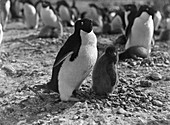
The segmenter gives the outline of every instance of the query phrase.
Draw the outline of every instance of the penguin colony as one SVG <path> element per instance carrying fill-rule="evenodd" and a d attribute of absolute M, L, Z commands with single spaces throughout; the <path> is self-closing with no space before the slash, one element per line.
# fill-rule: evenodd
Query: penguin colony
<path fill-rule="evenodd" d="M 47 84 L 47 89 L 59 93 L 61 101 L 78 101 L 79 99 L 73 96 L 73 91 L 78 90 L 85 78 L 92 72 L 92 88 L 95 93 L 100 96 L 112 93 L 119 82 L 117 67 L 119 62 L 131 58 L 136 60 L 140 58 L 148 58 L 154 45 L 155 35 L 160 35 L 162 40 L 161 25 L 163 18 L 162 13 L 149 5 L 140 5 L 130 4 L 122 5 L 119 9 L 111 10 L 108 8 L 101 7 L 96 4 L 92 3 L 89 4 L 86 11 L 80 13 L 75 0 L 72 1 L 72 6 L 64 0 L 59 1 L 52 5 L 49 1 L 39 0 L 33 4 L 31 0 L 25 0 L 21 1 L 17 0 L 13 1 L 5 0 L 1 1 L 0 21 L 0 43 L 2 42 L 8 19 L 11 10 L 11 18 L 15 19 L 23 17 L 26 27 L 30 29 L 38 29 L 41 20 L 44 27 L 40 33 L 48 31 L 47 29 L 54 30 L 62 36 L 63 32 L 63 27 L 73 27 L 74 31 L 68 38 L 57 54 L 52 70 L 52 74 L 51 78 Z M 106 47 L 105 52 L 98 58 L 97 42 L 97 38 L 96 34 L 121 34 L 121 37 L 117 38 L 118 44 L 124 44 L 124 52 L 118 52 L 118 49 L 114 45 Z M 165 21 L 163 28 L 169 31 L 170 23 L 170 12 L 167 12 L 165 7 L 164 23 Z"/>

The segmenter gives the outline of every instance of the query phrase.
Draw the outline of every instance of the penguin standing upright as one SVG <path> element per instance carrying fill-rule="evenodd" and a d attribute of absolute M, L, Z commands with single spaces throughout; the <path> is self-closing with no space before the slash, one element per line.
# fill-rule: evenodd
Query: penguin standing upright
<path fill-rule="evenodd" d="M 75 30 L 73 34 L 69 37 L 63 46 L 60 50 L 56 58 L 55 62 L 53 66 L 52 76 L 51 80 L 47 85 L 48 88 L 54 91 L 59 92 L 61 100 L 66 101 L 70 100 L 71 101 L 78 101 L 78 99 L 73 97 L 71 97 L 74 90 L 78 89 L 84 79 L 88 76 L 92 69 L 97 59 L 97 40 L 96 36 L 93 31 L 93 24 L 91 20 L 87 19 L 83 19 L 81 20 L 77 20 L 75 24 Z"/>
<path fill-rule="evenodd" d="M 10 9 L 11 4 L 10 6 L 10 0 L 3 0 L 1 1 L 0 2 L 0 22 L 2 26 L 3 30 L 5 30 L 9 15 Z"/>
<path fill-rule="evenodd" d="M 92 74 L 92 79 L 93 83 L 92 88 L 96 94 L 101 96 L 102 95 L 107 95 L 113 91 L 115 87 L 118 83 L 118 75 L 117 71 L 118 55 L 116 50 L 115 47 L 111 46 L 110 46 L 106 48 L 105 52 L 97 61 L 94 67 Z"/>
<path fill-rule="evenodd" d="M 33 29 L 35 28 L 36 30 L 38 28 L 39 20 L 39 16 L 33 4 L 30 0 L 26 0 L 22 3 L 24 4 L 23 7 L 24 14 L 25 22 L 28 28 Z"/>
<path fill-rule="evenodd" d="M 137 46 L 138 47 L 144 47 L 142 48 L 146 49 L 146 53 L 147 57 L 148 57 L 151 51 L 151 42 L 153 37 L 154 27 L 153 16 L 154 18 L 154 12 L 153 8 L 150 7 L 146 5 L 141 5 L 139 9 L 135 19 L 134 20 L 131 25 L 127 30 L 129 30 L 127 35 L 128 39 L 126 44 L 125 46 L 125 50 L 126 50 L 131 47 Z M 135 51 L 130 51 L 133 52 L 135 55 Z"/>
<path fill-rule="evenodd" d="M 74 16 L 73 20 L 78 20 L 80 13 L 76 5 L 76 1 L 74 0 L 73 1 L 71 8 L 72 12 Z"/>
<path fill-rule="evenodd" d="M 130 21 L 133 21 L 137 12 L 137 8 L 135 4 L 125 4 L 127 5 L 122 5 L 124 6 L 120 9 L 116 11 L 116 14 L 114 18 L 112 19 L 110 24 L 111 28 L 110 27 L 111 32 L 116 33 L 121 33 L 125 34 L 124 32 L 128 26 Z"/>
<path fill-rule="evenodd" d="M 40 9 L 40 13 L 42 21 L 44 24 L 52 27 L 60 27 L 61 23 L 60 25 L 60 19 L 56 12 L 52 6 L 50 2 L 46 1 L 42 1 L 42 8 Z"/>
<path fill-rule="evenodd" d="M 71 8 L 68 3 L 64 0 L 60 0 L 62 1 L 59 1 L 55 4 L 57 4 L 56 10 L 57 10 L 62 21 L 64 25 L 69 26 L 73 26 L 74 24 L 73 16 L 74 16 L 71 10 Z"/>
<path fill-rule="evenodd" d="M 1 23 L 0 24 L 0 44 L 1 44 L 3 37 L 3 31 Z"/>

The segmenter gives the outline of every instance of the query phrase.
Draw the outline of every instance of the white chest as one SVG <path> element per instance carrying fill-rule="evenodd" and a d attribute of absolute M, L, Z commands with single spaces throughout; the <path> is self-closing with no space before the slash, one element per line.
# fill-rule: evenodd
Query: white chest
<path fill-rule="evenodd" d="M 58 25 L 56 24 L 58 21 L 57 17 L 54 12 L 50 9 L 49 8 L 49 7 L 45 8 L 41 8 L 41 11 L 40 12 L 42 20 L 45 25 L 47 25 L 55 27 Z"/>

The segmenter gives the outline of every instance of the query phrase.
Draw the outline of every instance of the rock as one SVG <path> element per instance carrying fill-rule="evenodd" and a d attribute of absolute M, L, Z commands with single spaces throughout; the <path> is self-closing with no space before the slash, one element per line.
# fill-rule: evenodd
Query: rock
<path fill-rule="evenodd" d="M 3 69 L 5 71 L 7 75 L 11 76 L 17 73 L 17 72 L 12 65 L 3 65 L 2 67 L 2 71 Z"/>
<path fill-rule="evenodd" d="M 156 81 L 161 80 L 162 79 L 162 75 L 156 72 L 154 72 L 150 74 L 150 79 Z"/>
<path fill-rule="evenodd" d="M 151 87 L 152 85 L 153 84 L 149 81 L 145 80 L 146 81 L 140 81 L 140 86 L 143 87 Z"/>
<path fill-rule="evenodd" d="M 165 76 L 165 80 L 164 78 L 165 81 L 170 81 L 170 76 Z"/>
<path fill-rule="evenodd" d="M 127 114 L 127 110 L 126 112 L 123 108 L 119 108 L 117 111 L 117 114 Z"/>
<path fill-rule="evenodd" d="M 161 107 L 163 106 L 163 103 L 161 101 L 157 100 L 153 100 L 152 103 L 152 104 L 156 106 Z"/>

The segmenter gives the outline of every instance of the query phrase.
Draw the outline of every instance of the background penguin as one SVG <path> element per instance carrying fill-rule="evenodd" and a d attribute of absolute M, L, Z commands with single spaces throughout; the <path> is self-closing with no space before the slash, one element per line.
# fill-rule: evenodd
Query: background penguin
<path fill-rule="evenodd" d="M 111 31 L 109 32 L 114 33 L 120 33 L 125 34 L 124 32 L 128 26 L 129 22 L 134 20 L 135 16 L 137 12 L 137 8 L 135 4 L 125 4 L 127 5 L 123 5 L 121 9 L 117 11 L 115 17 L 111 20 L 110 27 L 111 27 L 110 29 Z"/>
<path fill-rule="evenodd" d="M 151 51 L 151 42 L 153 37 L 154 27 L 153 16 L 154 18 L 154 10 L 150 7 L 146 5 L 142 5 L 139 9 L 139 10 L 134 21 L 135 22 L 129 22 L 133 24 L 128 24 L 132 27 L 127 29 L 129 33 L 128 32 L 129 36 L 128 34 L 128 40 L 125 46 L 125 51 L 129 48 L 134 46 L 138 46 L 138 47 L 140 46 L 147 50 L 146 56 L 148 57 Z"/>
<path fill-rule="evenodd" d="M 72 12 L 74 16 L 73 20 L 75 21 L 76 19 L 77 21 L 80 15 L 80 13 L 76 5 L 76 1 L 74 0 L 73 0 L 71 8 Z"/>
<path fill-rule="evenodd" d="M 0 22 L 2 26 L 3 30 L 5 30 L 9 15 L 10 9 L 11 4 L 10 6 L 10 0 L 3 0 L 1 1 L 0 2 Z"/>
<path fill-rule="evenodd" d="M 0 24 L 0 44 L 1 44 L 3 37 L 3 31 L 1 23 Z"/>
<path fill-rule="evenodd" d="M 26 0 L 22 3 L 24 4 L 23 7 L 25 21 L 28 28 L 33 29 L 35 28 L 36 30 L 38 28 L 39 20 L 39 16 L 33 4 L 30 0 Z"/>
<path fill-rule="evenodd" d="M 89 6 L 89 8 L 87 8 L 87 12 L 84 13 L 84 17 L 82 15 L 82 18 L 86 18 L 91 19 L 93 21 L 94 25 L 94 29 L 93 29 L 95 33 L 101 33 L 103 29 L 103 19 L 102 15 L 101 8 L 99 8 L 96 4 L 92 3 L 90 3 Z"/>
<path fill-rule="evenodd" d="M 11 8 L 10 6 L 11 19 L 18 19 L 22 18 L 22 13 L 21 9 L 23 8 L 22 5 L 22 3 L 18 0 L 11 0 Z"/>
<path fill-rule="evenodd" d="M 69 37 L 63 46 L 60 50 L 56 58 L 53 68 L 51 81 L 47 84 L 48 88 L 54 91 L 59 92 L 61 100 L 66 101 L 70 100 L 71 101 L 78 101 L 78 99 L 73 97 L 71 97 L 73 91 L 79 88 L 79 87 L 84 79 L 88 76 L 92 69 L 97 59 L 97 40 L 96 36 L 93 31 L 93 25 L 91 20 L 87 19 L 84 19 L 76 21 L 75 26 L 75 30 L 73 34 Z"/>
<path fill-rule="evenodd" d="M 34 7 L 35 5 L 36 10 L 39 15 L 39 18 L 41 16 L 40 13 L 42 6 L 42 0 L 38 0 L 35 4 Z"/>
<path fill-rule="evenodd" d="M 111 46 L 110 46 L 106 48 L 105 52 L 97 61 L 95 65 L 92 73 L 92 77 L 93 83 L 92 88 L 96 94 L 101 96 L 102 95 L 104 96 L 112 92 L 117 84 L 118 84 L 118 75 L 117 71 L 118 55 L 116 50 L 115 47 Z"/>
<path fill-rule="evenodd" d="M 71 8 L 68 3 L 64 0 L 60 0 L 62 1 L 59 1 L 55 4 L 57 4 L 56 10 L 57 10 L 62 21 L 64 25 L 69 26 L 73 26 L 74 24 L 73 16 L 74 16 L 71 10 Z"/>
<path fill-rule="evenodd" d="M 133 24 L 133 22 L 136 16 L 137 12 L 137 8 L 135 4 L 128 4 L 123 6 L 125 10 L 125 30 L 128 31 L 130 31 L 127 29 L 131 27 L 131 24 Z M 128 36 L 128 32 L 126 32 L 126 38 Z"/>
<path fill-rule="evenodd" d="M 42 21 L 44 24 L 52 27 L 60 27 L 61 23 L 60 25 L 60 22 L 61 21 L 57 13 L 52 6 L 50 2 L 46 1 L 42 1 L 42 7 L 40 13 Z"/>

